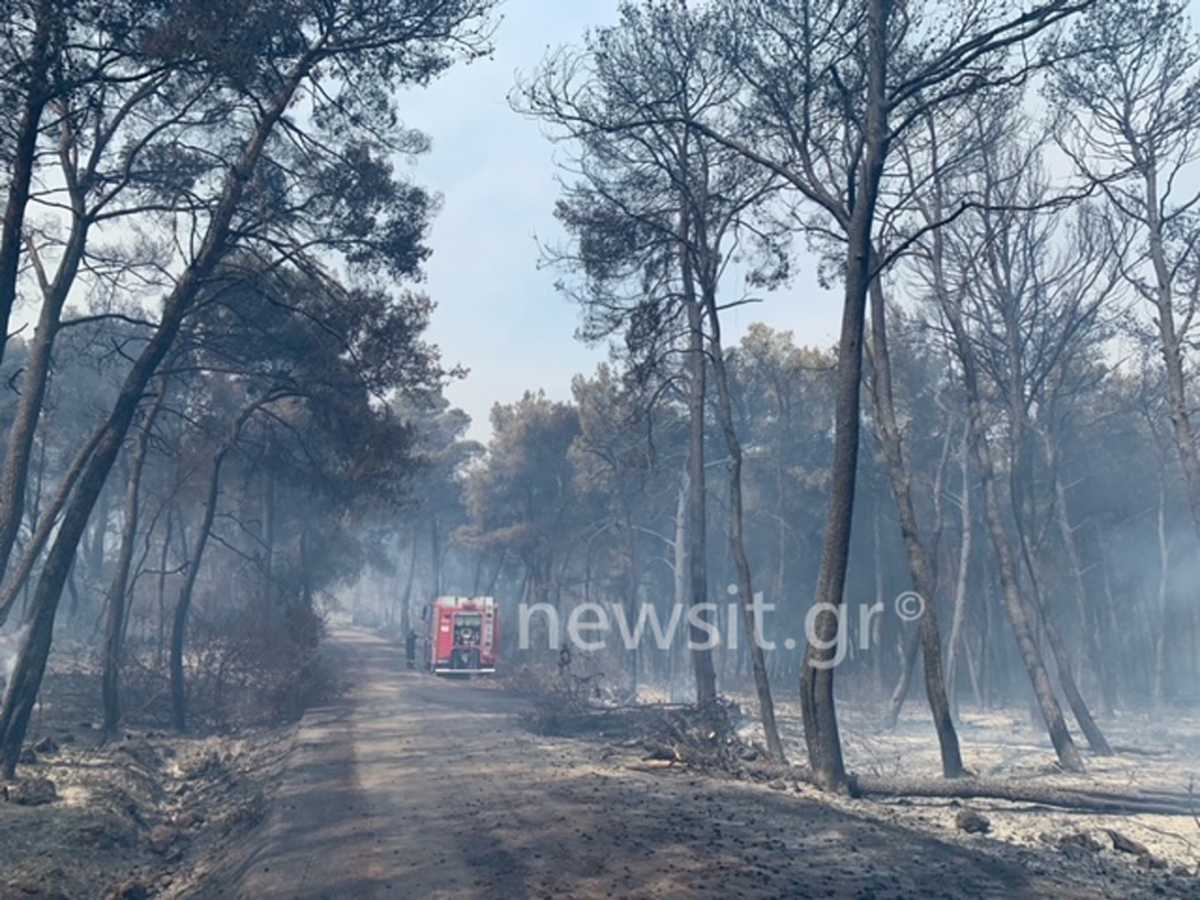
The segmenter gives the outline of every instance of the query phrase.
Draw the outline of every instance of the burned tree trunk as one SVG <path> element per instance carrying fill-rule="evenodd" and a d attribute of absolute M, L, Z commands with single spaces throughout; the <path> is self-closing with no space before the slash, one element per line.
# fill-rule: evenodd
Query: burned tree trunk
<path fill-rule="evenodd" d="M 860 435 L 860 396 L 866 304 L 870 285 L 875 276 L 872 249 L 872 230 L 886 152 L 887 135 L 886 72 L 888 50 L 887 30 L 888 4 L 880 0 L 867 3 L 868 82 L 863 160 L 854 205 L 845 230 L 848 238 L 844 295 L 835 391 L 834 448 L 831 469 L 830 507 L 821 556 L 816 597 L 818 612 L 814 626 L 816 642 L 808 642 L 800 684 L 805 737 L 810 764 L 820 787 L 843 792 L 848 785 L 835 708 L 833 663 L 848 563 Z"/>
<path fill-rule="evenodd" d="M 25 67 L 26 77 L 25 94 L 15 132 L 11 155 L 6 160 L 9 178 L 2 225 L 0 229 L 0 339 L 0 361 L 3 357 L 11 314 L 17 299 L 17 284 L 20 267 L 21 245 L 24 239 L 24 220 L 29 201 L 37 153 L 37 144 L 45 108 L 51 99 L 50 78 L 54 55 L 52 39 L 56 16 L 52 3 L 42 1 L 36 5 L 36 22 Z"/>
<path fill-rule="evenodd" d="M 227 444 L 219 449 L 214 457 L 209 478 L 203 515 L 197 532 L 195 545 L 187 560 L 187 566 L 174 611 L 170 643 L 169 666 L 172 702 L 172 720 L 174 728 L 181 733 L 187 730 L 187 712 L 186 689 L 183 662 L 186 628 L 196 581 L 215 517 L 222 465 L 231 445 Z"/>
<path fill-rule="evenodd" d="M 875 278 L 870 287 L 872 316 L 871 343 L 872 366 L 871 395 L 893 493 L 897 506 L 902 537 L 907 551 L 910 575 L 913 586 L 925 604 L 919 627 L 926 692 L 940 746 L 943 775 L 948 778 L 961 777 L 965 772 L 947 695 L 941 655 L 941 638 L 935 605 L 936 579 L 928 551 L 920 535 L 913 498 L 911 470 L 904 455 L 902 434 L 896 418 L 891 379 L 891 363 L 887 337 L 885 299 L 880 281 Z"/>
<path fill-rule="evenodd" d="M 96 432 L 75 456 L 52 501 L 39 519 L 38 525 L 31 539 L 25 548 L 19 566 L 9 579 L 0 598 L 0 628 L 4 625 L 21 594 L 22 588 L 27 586 L 31 574 L 58 521 L 59 516 L 84 468 L 99 442 L 100 433 Z"/>
<path fill-rule="evenodd" d="M 108 594 L 102 679 L 103 728 L 105 737 L 110 738 L 116 734 L 121 719 L 119 682 L 127 606 L 127 588 L 140 514 L 140 487 L 150 441 L 150 434 L 167 392 L 165 383 L 147 415 L 136 443 L 127 482 L 120 548 L 116 568 Z"/>
<path fill-rule="evenodd" d="M 687 466 L 687 549 L 689 604 L 694 607 L 708 603 L 706 480 L 704 427 L 706 386 L 706 356 L 704 347 L 702 310 L 696 294 L 690 254 L 685 249 L 681 254 L 681 265 L 688 320 L 688 395 L 687 399 L 689 438 Z M 716 676 L 711 650 L 707 645 L 708 636 L 700 626 L 692 625 L 690 629 L 691 653 L 696 682 L 696 697 L 699 707 L 711 707 L 717 700 Z M 683 230 L 686 234 L 688 211 L 684 203 Z"/>
<path fill-rule="evenodd" d="M 1034 553 L 1028 533 L 1033 521 L 1032 481 L 1029 468 L 1032 457 L 1026 445 L 1031 429 L 1022 394 L 1018 395 L 1018 384 L 1014 383 L 1010 389 L 1010 427 L 1014 449 L 1010 473 L 1010 498 L 1016 531 L 1017 549 L 1028 575 L 1034 621 L 1041 622 L 1060 683 L 1072 713 L 1084 734 L 1092 751 L 1099 755 L 1111 755 L 1111 748 L 1093 717 L 1075 681 L 1069 651 L 1046 607 L 1040 573 L 1034 559 Z M 1014 325 L 1010 330 L 1014 333 L 1018 330 Z M 1013 376 L 1014 380 L 1020 377 L 1019 372 Z"/>
<path fill-rule="evenodd" d="M 774 705 L 762 646 L 763 624 L 757 617 L 751 570 L 745 544 L 742 481 L 743 456 L 741 443 L 736 432 L 716 300 L 710 284 L 705 291 L 705 302 L 710 328 L 709 342 L 718 392 L 718 411 L 729 457 L 730 527 L 731 548 L 738 579 L 738 590 L 745 621 L 751 662 L 768 755 L 774 761 L 785 763 L 785 756 L 775 717 Z"/>
<path fill-rule="evenodd" d="M 973 521 L 971 499 L 969 439 L 969 429 L 964 427 L 962 443 L 960 449 L 961 487 L 960 508 L 960 542 L 954 601 L 954 608 L 948 648 L 947 675 L 947 688 L 950 698 L 952 712 L 957 713 L 957 699 L 956 682 L 959 647 L 963 640 L 962 631 L 965 623 L 967 594 L 973 535 Z"/>
<path fill-rule="evenodd" d="M 953 310 L 947 317 L 951 323 L 962 363 L 968 406 L 968 425 L 970 429 L 972 453 L 983 488 L 984 516 L 997 562 L 1005 608 L 1032 685 L 1038 708 L 1062 767 L 1068 771 L 1079 772 L 1084 770 L 1083 762 L 1069 732 L 1038 646 L 1028 608 L 1019 594 L 1016 565 L 1000 513 L 990 446 L 986 435 L 972 348 L 957 312 Z"/>

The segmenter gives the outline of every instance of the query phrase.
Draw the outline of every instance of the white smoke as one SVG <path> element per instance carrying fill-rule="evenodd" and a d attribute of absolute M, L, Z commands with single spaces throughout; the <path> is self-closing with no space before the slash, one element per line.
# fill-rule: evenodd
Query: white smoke
<path fill-rule="evenodd" d="M 16 665 L 20 648 L 28 630 L 27 626 L 9 634 L 0 634 L 0 689 L 6 686 L 11 678 Z"/>

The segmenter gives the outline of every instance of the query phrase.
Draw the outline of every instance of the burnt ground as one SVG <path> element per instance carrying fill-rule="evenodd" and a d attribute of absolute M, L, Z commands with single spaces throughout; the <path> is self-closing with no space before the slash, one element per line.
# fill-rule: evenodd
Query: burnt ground
<path fill-rule="evenodd" d="M 237 724 L 206 736 L 177 736 L 165 728 L 169 713 L 162 685 L 137 682 L 126 691 L 128 729 L 112 741 L 104 742 L 96 719 L 100 681 L 89 653 L 68 643 L 54 653 L 31 728 L 17 786 L 0 785 L 0 900 L 94 900 L 98 898 L 178 897 L 207 892 L 211 871 L 261 823 L 291 747 L 296 725 L 246 727 Z M 12 801 L 37 801 L 33 806 Z"/>
<path fill-rule="evenodd" d="M 264 819 L 271 789 L 284 765 L 293 729 L 262 729 L 237 736 L 199 739 L 175 738 L 158 731 L 129 731 L 123 739 L 102 746 L 81 722 L 70 729 L 42 729 L 59 747 L 36 755 L 36 761 L 20 768 L 22 779 L 52 781 L 58 799 L 33 807 L 0 800 L 0 900 L 72 900 L 206 895 L 211 870 Z"/>
<path fill-rule="evenodd" d="M 636 750 L 601 741 L 540 736 L 522 725 L 523 700 L 495 687 L 439 680 L 403 669 L 401 652 L 380 639 L 358 631 L 334 632 L 326 649 L 354 686 L 341 700 L 305 715 L 265 822 L 188 896 L 263 898 L 476 898 L 739 897 L 964 898 L 1200 897 L 1195 868 L 1149 869 L 1132 856 L 1106 848 L 1064 848 L 1044 840 L 1016 843 L 999 828 L 991 835 L 968 835 L 954 828 L 955 803 L 915 806 L 829 798 L 783 783 L 761 784 L 710 777 L 682 766 L 646 771 Z M 1042 808 L 1004 812 L 1053 826 L 1055 818 Z"/>

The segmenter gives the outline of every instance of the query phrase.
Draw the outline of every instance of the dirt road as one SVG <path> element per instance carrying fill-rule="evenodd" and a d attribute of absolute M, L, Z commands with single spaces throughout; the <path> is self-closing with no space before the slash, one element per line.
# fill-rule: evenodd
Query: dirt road
<path fill-rule="evenodd" d="M 229 894 L 256 900 L 291 898 L 580 898 L 803 897 L 896 898 L 1141 896 L 1146 884 L 1132 871 L 1081 881 L 1082 873 L 1055 851 L 1021 850 L 950 832 L 944 839 L 824 805 L 814 798 L 678 773 L 654 774 L 632 771 L 599 745 L 533 736 L 518 721 L 520 701 L 496 689 L 440 680 L 404 670 L 401 652 L 360 631 L 335 633 L 328 647 L 355 686 L 336 706 L 311 712 L 301 726 L 286 777 L 258 844 Z"/>

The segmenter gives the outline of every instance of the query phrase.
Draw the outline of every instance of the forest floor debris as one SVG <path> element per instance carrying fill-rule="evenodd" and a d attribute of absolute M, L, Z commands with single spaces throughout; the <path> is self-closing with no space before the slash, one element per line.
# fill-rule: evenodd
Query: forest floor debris
<path fill-rule="evenodd" d="M 966 805 L 990 818 L 993 839 L 1017 846 L 1053 845 L 1087 849 L 1099 844 L 1105 856 L 1136 865 L 1190 873 L 1194 878 L 1200 870 L 1200 823 L 1190 802 L 1200 781 L 1200 716 L 1170 710 L 1158 715 L 1124 713 L 1099 721 L 1110 742 L 1121 749 L 1114 756 L 1102 757 L 1084 751 L 1087 772 L 1076 776 L 1059 769 L 1047 737 L 1032 727 L 1027 711 L 963 709 L 958 731 L 965 763 L 983 782 L 1033 785 L 1053 796 L 1165 798 L 1182 807 L 1181 814 L 1112 814 L 994 798 L 965 799 L 912 797 L 873 801 L 900 820 L 927 819 L 941 829 L 951 823 L 958 807 Z M 864 776 L 898 783 L 906 779 L 937 781 L 940 770 L 938 749 L 928 712 L 912 700 L 895 730 L 881 729 L 874 709 L 846 703 L 840 709 L 848 766 Z M 798 704 L 786 700 L 780 708 L 781 725 L 792 760 L 803 760 L 803 743 Z M 749 738 L 758 733 L 757 724 L 748 720 L 742 733 Z M 1134 849 L 1123 852 L 1114 846 L 1119 840 Z M 1200 879 L 1193 894 L 1200 897 Z"/>
<path fill-rule="evenodd" d="M 1200 897 L 1200 820 L 1188 804 L 1200 776 L 1200 717 L 1177 715 L 1158 717 L 1123 715 L 1101 723 L 1121 751 L 1109 758 L 1086 754 L 1088 773 L 1074 776 L 1057 769 L 1051 745 L 1030 726 L 1027 715 L 1010 711 L 963 712 L 959 730 L 965 761 L 978 778 L 962 787 L 964 797 L 894 796 L 834 797 L 806 785 L 803 765 L 785 768 L 765 763 L 761 730 L 753 716 L 753 698 L 740 696 L 726 706 L 733 727 L 716 741 L 730 750 L 696 754 L 696 729 L 663 728 L 664 723 L 694 720 L 698 714 L 677 704 L 651 702 L 638 706 L 590 705 L 558 699 L 537 703 L 526 724 L 542 733 L 586 738 L 599 744 L 598 756 L 608 766 L 636 772 L 660 772 L 665 777 L 701 775 L 752 782 L 808 800 L 818 799 L 845 813 L 922 832 L 943 841 L 972 844 L 983 842 L 1003 858 L 1018 862 L 1024 854 L 1052 852 L 1100 883 L 1109 884 L 1118 869 L 1146 879 L 1146 895 Z M 872 708 L 845 704 L 839 707 L 848 767 L 866 785 L 909 785 L 941 783 L 937 743 L 928 716 L 913 703 L 894 730 L 882 729 Z M 1178 806 L 1179 814 L 1129 814 L 1069 808 L 1070 799 L 1107 806 L 1114 797 L 1163 801 L 1167 810 Z M 790 761 L 795 765 L 805 759 L 799 705 L 785 700 L 776 707 Z M 1061 801 L 1061 805 L 988 797 L 967 797 L 973 788 L 1003 790 L 1006 785 Z"/>
<path fill-rule="evenodd" d="M 98 723 L 88 718 L 76 700 L 75 679 L 60 673 L 48 676 L 44 704 L 31 726 L 25 764 L 18 769 L 19 781 L 7 786 L 7 802 L 0 797 L 0 900 L 125 900 L 129 898 L 173 898 L 191 895 L 226 854 L 262 819 L 291 744 L 295 726 L 259 727 L 224 736 L 180 737 L 158 729 L 131 726 L 116 740 L 103 743 Z"/>
<path fill-rule="evenodd" d="M 686 763 L 646 760 L 653 753 L 633 738 L 591 732 L 575 737 L 536 733 L 527 714 L 531 701 L 489 680 L 445 680 L 405 669 L 398 651 L 361 632 L 334 634 L 353 685 L 343 700 L 306 716 L 280 797 L 237 883 L 244 896 L 264 900 L 293 900 L 298 877 L 311 897 L 453 897 L 457 900 L 493 900 L 498 897 L 561 897 L 582 900 L 674 898 L 852 898 L 878 900 L 977 897 L 992 900 L 1196 899 L 1197 879 L 1139 865 L 1135 858 L 1111 850 L 1071 855 L 1048 843 L 1019 847 L 954 828 L 938 828 L 882 819 L 890 808 L 873 802 L 830 797 L 775 777 L 736 779 Z M 606 701 L 620 708 L 623 697 Z"/>
<path fill-rule="evenodd" d="M 295 792 L 270 821 L 309 815 L 330 833 L 349 825 L 356 840 L 345 848 L 409 879 L 448 877 L 439 854 L 483 840 L 488 853 L 463 855 L 464 896 L 490 896 L 487 885 L 518 884 L 535 893 L 601 898 L 617 884 L 623 896 L 922 896 L 1184 898 L 1200 897 L 1200 827 L 1189 817 L 1096 815 L 999 800 L 896 797 L 887 799 L 829 796 L 804 784 L 802 769 L 767 764 L 747 699 L 722 704 L 716 717 L 668 702 L 638 706 L 571 682 L 550 703 L 549 717 L 529 684 L 519 697 L 496 681 L 448 682 L 404 670 L 394 650 L 360 636 L 340 635 L 348 666 L 358 666 L 354 705 L 329 707 L 322 742 L 296 742 L 291 728 L 245 730 L 233 736 L 183 739 L 152 729 L 132 729 L 119 740 L 101 747 L 96 728 L 69 706 L 50 704 L 35 724 L 29 747 L 36 760 L 23 773 L 53 782 L 57 800 L 39 807 L 0 803 L 0 846 L 15 864 L 0 870 L 0 900 L 12 898 L 187 898 L 211 896 L 230 859 L 266 840 L 265 815 L 299 743 L 307 747 L 319 777 L 310 796 Z M 1087 776 L 1065 776 L 1051 765 L 1053 754 L 1017 715 L 965 713 L 960 731 L 969 766 L 984 777 L 1062 786 L 1062 790 L 1177 792 L 1190 775 L 1190 722 L 1176 718 L 1153 741 L 1169 753 L 1091 759 Z M 865 779 L 937 778 L 937 745 L 918 711 L 889 733 L 878 729 L 870 712 L 846 704 L 842 710 L 849 765 Z M 439 793 L 456 784 L 468 810 L 487 813 L 465 832 L 458 811 L 420 803 L 428 821 L 412 816 L 410 790 Z M 779 706 L 790 759 L 804 758 L 794 705 Z M 1117 743 L 1148 742 L 1149 724 L 1131 720 L 1109 724 Z M 354 858 L 329 871 L 347 878 L 363 876 Z M 281 849 L 304 856 L 307 843 L 288 840 Z M 328 766 L 336 757 L 347 777 L 330 780 Z M 437 749 L 449 742 L 459 750 L 450 760 Z"/>

